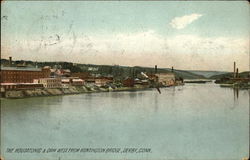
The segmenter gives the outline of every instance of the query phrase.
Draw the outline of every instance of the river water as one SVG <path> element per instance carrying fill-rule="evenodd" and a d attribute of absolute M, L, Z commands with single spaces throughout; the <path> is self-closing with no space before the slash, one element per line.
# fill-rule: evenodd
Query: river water
<path fill-rule="evenodd" d="M 109 92 L 73 95 L 49 97 L 41 97 L 21 99 L 2 99 L 1 104 L 1 148 L 2 156 L 7 160 L 71 160 L 124 159 L 128 160 L 143 159 L 154 160 L 152 159 L 205 160 L 240 160 L 244 157 L 249 157 L 249 90 L 239 90 L 237 95 L 232 88 L 220 88 L 218 85 L 211 83 L 205 84 L 186 84 L 183 86 L 172 87 L 161 89 L 161 94 L 158 93 L 156 89 L 143 91 L 129 92 Z M 86 147 L 91 149 L 101 148 L 107 149 L 112 148 L 117 148 L 122 150 L 118 153 L 106 152 L 108 153 L 86 151 Z M 26 148 L 39 148 L 46 149 L 45 153 L 16 152 Z M 63 148 L 76 148 L 85 149 L 83 152 L 53 152 L 54 151 Z M 136 148 L 138 153 L 128 152 L 123 152 L 124 148 Z M 50 147 L 52 152 L 47 153 L 46 153 Z M 144 151 L 139 153 L 138 150 Z"/>

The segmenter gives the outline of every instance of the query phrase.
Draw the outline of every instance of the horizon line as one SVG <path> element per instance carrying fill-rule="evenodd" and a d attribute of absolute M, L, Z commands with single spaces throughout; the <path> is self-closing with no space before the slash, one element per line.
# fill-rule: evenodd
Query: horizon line
<path fill-rule="evenodd" d="M 118 65 L 116 66 L 127 67 L 137 67 L 150 68 L 154 68 L 154 66 L 132 66 L 128 65 L 112 64 L 99 64 L 83 63 L 76 62 L 64 61 L 41 61 L 25 60 L 22 59 L 18 60 L 13 60 L 12 58 L 12 61 L 28 61 L 41 63 L 44 62 L 49 62 L 54 63 L 52 62 L 59 63 L 63 63 L 63 62 L 76 64 L 87 65 L 96 65 L 101 66 L 101 65 L 110 66 L 114 66 Z M 178 69 L 174 68 L 174 70 L 189 71 L 202 71 L 207 72 L 205 71 L 212 72 L 226 72 L 230 73 L 232 72 L 233 74 L 233 71 L 217 70 L 202 70 L 196 69 L 198 70 L 190 69 Z M 159 70 L 160 69 L 171 69 L 171 66 L 170 68 L 164 67 L 160 67 L 156 64 Z M 1 58 L 1 60 L 5 60 L 9 61 L 9 59 L 3 58 Z M 240 71 L 243 72 L 249 72 L 250 70 L 242 70 L 244 71 Z M 1 65 L 2 67 L 2 64 Z"/>

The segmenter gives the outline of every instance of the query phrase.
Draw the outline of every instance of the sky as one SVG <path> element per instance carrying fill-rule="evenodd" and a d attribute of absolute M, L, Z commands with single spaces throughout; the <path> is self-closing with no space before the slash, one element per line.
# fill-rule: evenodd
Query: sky
<path fill-rule="evenodd" d="M 177 69 L 233 71 L 233 63 L 235 60 L 240 71 L 249 71 L 249 66 L 250 6 L 247 1 L 169 1 L 55 1 L 6 1 L 1 3 L 1 58 L 7 58 L 12 55 L 13 60 L 54 61 L 64 61 L 87 64 L 100 64 L 134 66 L 144 66 L 153 67 L 157 64 L 159 68 L 169 68 L 173 66 Z"/>

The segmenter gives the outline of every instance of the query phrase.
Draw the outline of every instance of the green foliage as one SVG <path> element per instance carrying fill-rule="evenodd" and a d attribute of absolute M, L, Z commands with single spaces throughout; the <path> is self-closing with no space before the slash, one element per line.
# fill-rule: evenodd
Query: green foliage
<path fill-rule="evenodd" d="M 21 60 L 23 61 L 13 61 L 14 64 L 18 62 L 22 63 L 25 62 L 31 66 L 35 67 L 36 66 L 40 67 L 49 66 L 52 68 L 55 68 L 70 69 L 72 73 L 79 72 L 89 72 L 93 74 L 99 74 L 102 76 L 111 76 L 111 75 L 118 81 L 127 77 L 135 77 L 142 72 L 150 74 L 154 74 L 156 72 L 155 71 L 154 67 L 150 68 L 151 67 L 143 67 L 137 66 L 131 67 L 127 66 L 111 65 L 104 65 L 84 64 L 76 64 L 69 62 L 37 62 L 27 61 Z M 181 70 L 174 70 L 174 72 L 178 78 L 181 77 L 185 79 L 200 79 L 205 78 L 204 76 L 192 73 L 187 71 Z M 160 73 L 166 73 L 171 72 L 171 69 L 167 68 L 158 68 L 157 72 Z M 1 63 L 8 64 L 8 60 L 4 59 L 1 59 Z M 97 68 L 97 70 L 90 70 L 88 69 L 92 67 L 93 68 Z"/>

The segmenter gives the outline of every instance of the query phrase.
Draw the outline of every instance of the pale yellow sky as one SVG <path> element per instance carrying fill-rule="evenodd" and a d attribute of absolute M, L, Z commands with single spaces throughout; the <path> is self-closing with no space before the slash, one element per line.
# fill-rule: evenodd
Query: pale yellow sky
<path fill-rule="evenodd" d="M 11 55 L 14 60 L 53 61 L 66 61 L 79 63 L 138 66 L 147 66 L 151 67 L 156 64 L 161 67 L 169 67 L 173 66 L 178 69 L 201 70 L 211 70 L 232 71 L 232 63 L 236 61 L 240 71 L 245 71 L 249 70 L 249 38 L 250 12 L 248 3 L 243 1 L 233 2 L 184 2 L 158 1 L 154 3 L 150 1 L 142 2 L 138 1 L 132 2 L 122 2 L 118 1 L 104 2 L 96 2 L 82 1 L 71 3 L 66 1 L 60 2 L 38 2 L 34 3 L 28 2 L 6 1 L 2 6 L 1 29 L 1 58 L 7 58 Z"/>

